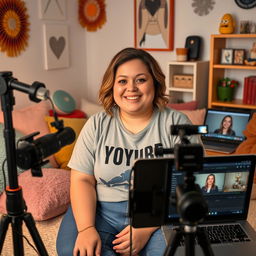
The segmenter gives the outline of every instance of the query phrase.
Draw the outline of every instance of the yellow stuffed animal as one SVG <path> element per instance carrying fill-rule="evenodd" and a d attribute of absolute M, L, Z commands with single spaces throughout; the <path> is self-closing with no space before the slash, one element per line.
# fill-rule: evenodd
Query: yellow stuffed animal
<path fill-rule="evenodd" d="M 222 34 L 232 34 L 234 32 L 235 28 L 235 23 L 233 18 L 231 14 L 224 14 L 224 15 L 221 20 L 219 27 L 219 32 Z"/>

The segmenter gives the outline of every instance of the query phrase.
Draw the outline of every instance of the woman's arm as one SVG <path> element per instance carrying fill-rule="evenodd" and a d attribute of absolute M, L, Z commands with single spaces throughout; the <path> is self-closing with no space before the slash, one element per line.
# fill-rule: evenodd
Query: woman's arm
<path fill-rule="evenodd" d="M 78 255 L 78 251 L 81 255 L 100 255 L 101 243 L 100 238 L 95 228 L 96 199 L 96 193 L 95 186 L 96 182 L 94 176 L 83 173 L 72 169 L 71 172 L 71 185 L 70 190 L 71 204 L 72 208 L 78 231 L 78 235 L 74 249 L 74 255 Z"/>

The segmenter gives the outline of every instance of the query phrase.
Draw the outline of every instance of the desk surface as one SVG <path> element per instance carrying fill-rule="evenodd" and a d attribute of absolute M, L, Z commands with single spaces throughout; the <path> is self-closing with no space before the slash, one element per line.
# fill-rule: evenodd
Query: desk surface
<path fill-rule="evenodd" d="M 219 156 L 226 155 L 231 155 L 231 154 L 220 152 L 213 151 L 207 150 L 205 150 L 206 154 L 206 156 L 216 156 L 221 155 Z"/>

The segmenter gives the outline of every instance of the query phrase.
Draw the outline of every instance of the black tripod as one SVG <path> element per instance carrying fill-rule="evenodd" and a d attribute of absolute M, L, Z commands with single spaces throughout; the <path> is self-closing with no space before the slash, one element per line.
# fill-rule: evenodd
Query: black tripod
<path fill-rule="evenodd" d="M 184 241 L 185 249 L 185 255 L 188 256 L 194 256 L 195 254 L 195 238 L 197 237 L 198 244 L 199 244 L 203 251 L 204 255 L 209 256 L 214 256 L 210 243 L 207 237 L 205 231 L 200 228 L 201 227 L 184 225 L 174 229 L 170 239 L 164 255 L 167 256 L 173 256 L 181 242 Z"/>
<path fill-rule="evenodd" d="M 180 126 L 172 127 L 172 134 L 178 134 L 181 140 L 181 144 L 176 144 L 174 148 L 174 152 L 177 170 L 185 172 L 184 179 L 184 183 L 176 186 L 176 196 L 175 200 L 177 211 L 180 216 L 180 226 L 172 231 L 170 240 L 165 252 L 164 256 L 173 256 L 181 242 L 184 241 L 185 249 L 185 256 L 195 256 L 195 251 L 196 237 L 198 242 L 198 243 L 202 249 L 205 256 L 214 256 L 214 254 L 207 236 L 205 232 L 202 228 L 197 226 L 205 217 L 208 211 L 208 206 L 203 196 L 199 185 L 195 183 L 195 179 L 194 172 L 202 170 L 203 160 L 203 147 L 199 144 L 191 144 L 187 137 L 184 135 L 196 133 L 188 126 L 184 125 Z"/>
<path fill-rule="evenodd" d="M 13 106 L 15 101 L 13 94 L 13 89 L 17 89 L 21 91 L 29 93 L 30 99 L 37 102 L 39 101 L 35 94 L 39 88 L 45 87 L 43 84 L 36 82 L 30 87 L 17 81 L 11 77 L 12 73 L 10 72 L 0 72 L 0 83 L 1 105 L 4 116 L 4 132 L 6 152 L 7 158 L 8 172 L 9 186 L 6 187 L 6 194 L 7 198 L 6 200 L 7 214 L 1 218 L 0 227 L 0 255 L 2 250 L 9 224 L 11 224 L 12 230 L 14 256 L 24 256 L 22 225 L 23 221 L 24 221 L 31 235 L 39 254 L 43 256 L 48 256 L 48 254 L 40 236 L 36 228 L 34 220 L 31 214 L 27 212 L 25 202 L 22 193 L 22 189 L 18 184 L 17 172 L 16 157 L 15 132 L 13 128 L 12 115 Z"/>
<path fill-rule="evenodd" d="M 198 184 L 195 184 L 195 178 L 193 172 L 195 167 L 191 162 L 191 165 L 186 165 L 187 170 L 186 170 L 184 178 L 184 184 L 176 185 L 176 206 L 177 210 L 180 215 L 180 226 L 174 229 L 164 255 L 167 256 L 173 256 L 176 250 L 180 244 L 184 241 L 185 249 L 185 256 L 195 256 L 195 251 L 196 237 L 198 242 L 198 243 L 202 249 L 205 256 L 214 256 L 209 240 L 205 232 L 202 228 L 196 225 L 203 220 L 208 210 L 208 207 Z M 178 145 L 177 147 L 180 152 L 187 154 L 186 152 L 187 148 L 182 145 Z M 198 149 L 198 153 L 199 152 L 201 151 L 200 147 L 191 145 L 195 153 Z M 183 166 L 178 162 L 177 164 L 179 168 L 183 169 L 184 163 L 182 159 Z M 199 160 L 201 157 L 201 153 L 199 153 Z"/>

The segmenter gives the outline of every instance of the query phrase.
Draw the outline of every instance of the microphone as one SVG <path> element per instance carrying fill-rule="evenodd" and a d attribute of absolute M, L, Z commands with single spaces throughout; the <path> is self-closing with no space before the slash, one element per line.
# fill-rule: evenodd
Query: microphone
<path fill-rule="evenodd" d="M 33 141 L 33 137 L 39 133 L 35 133 L 31 135 L 27 136 L 21 140 L 18 144 L 17 151 L 16 149 L 17 164 L 20 168 L 26 170 L 30 168 L 34 168 L 42 165 L 43 159 L 59 151 L 61 148 L 74 142 L 76 137 L 75 133 L 73 129 L 69 127 L 66 127 L 61 130 L 57 132 L 52 134 L 48 134 L 37 139 Z"/>

